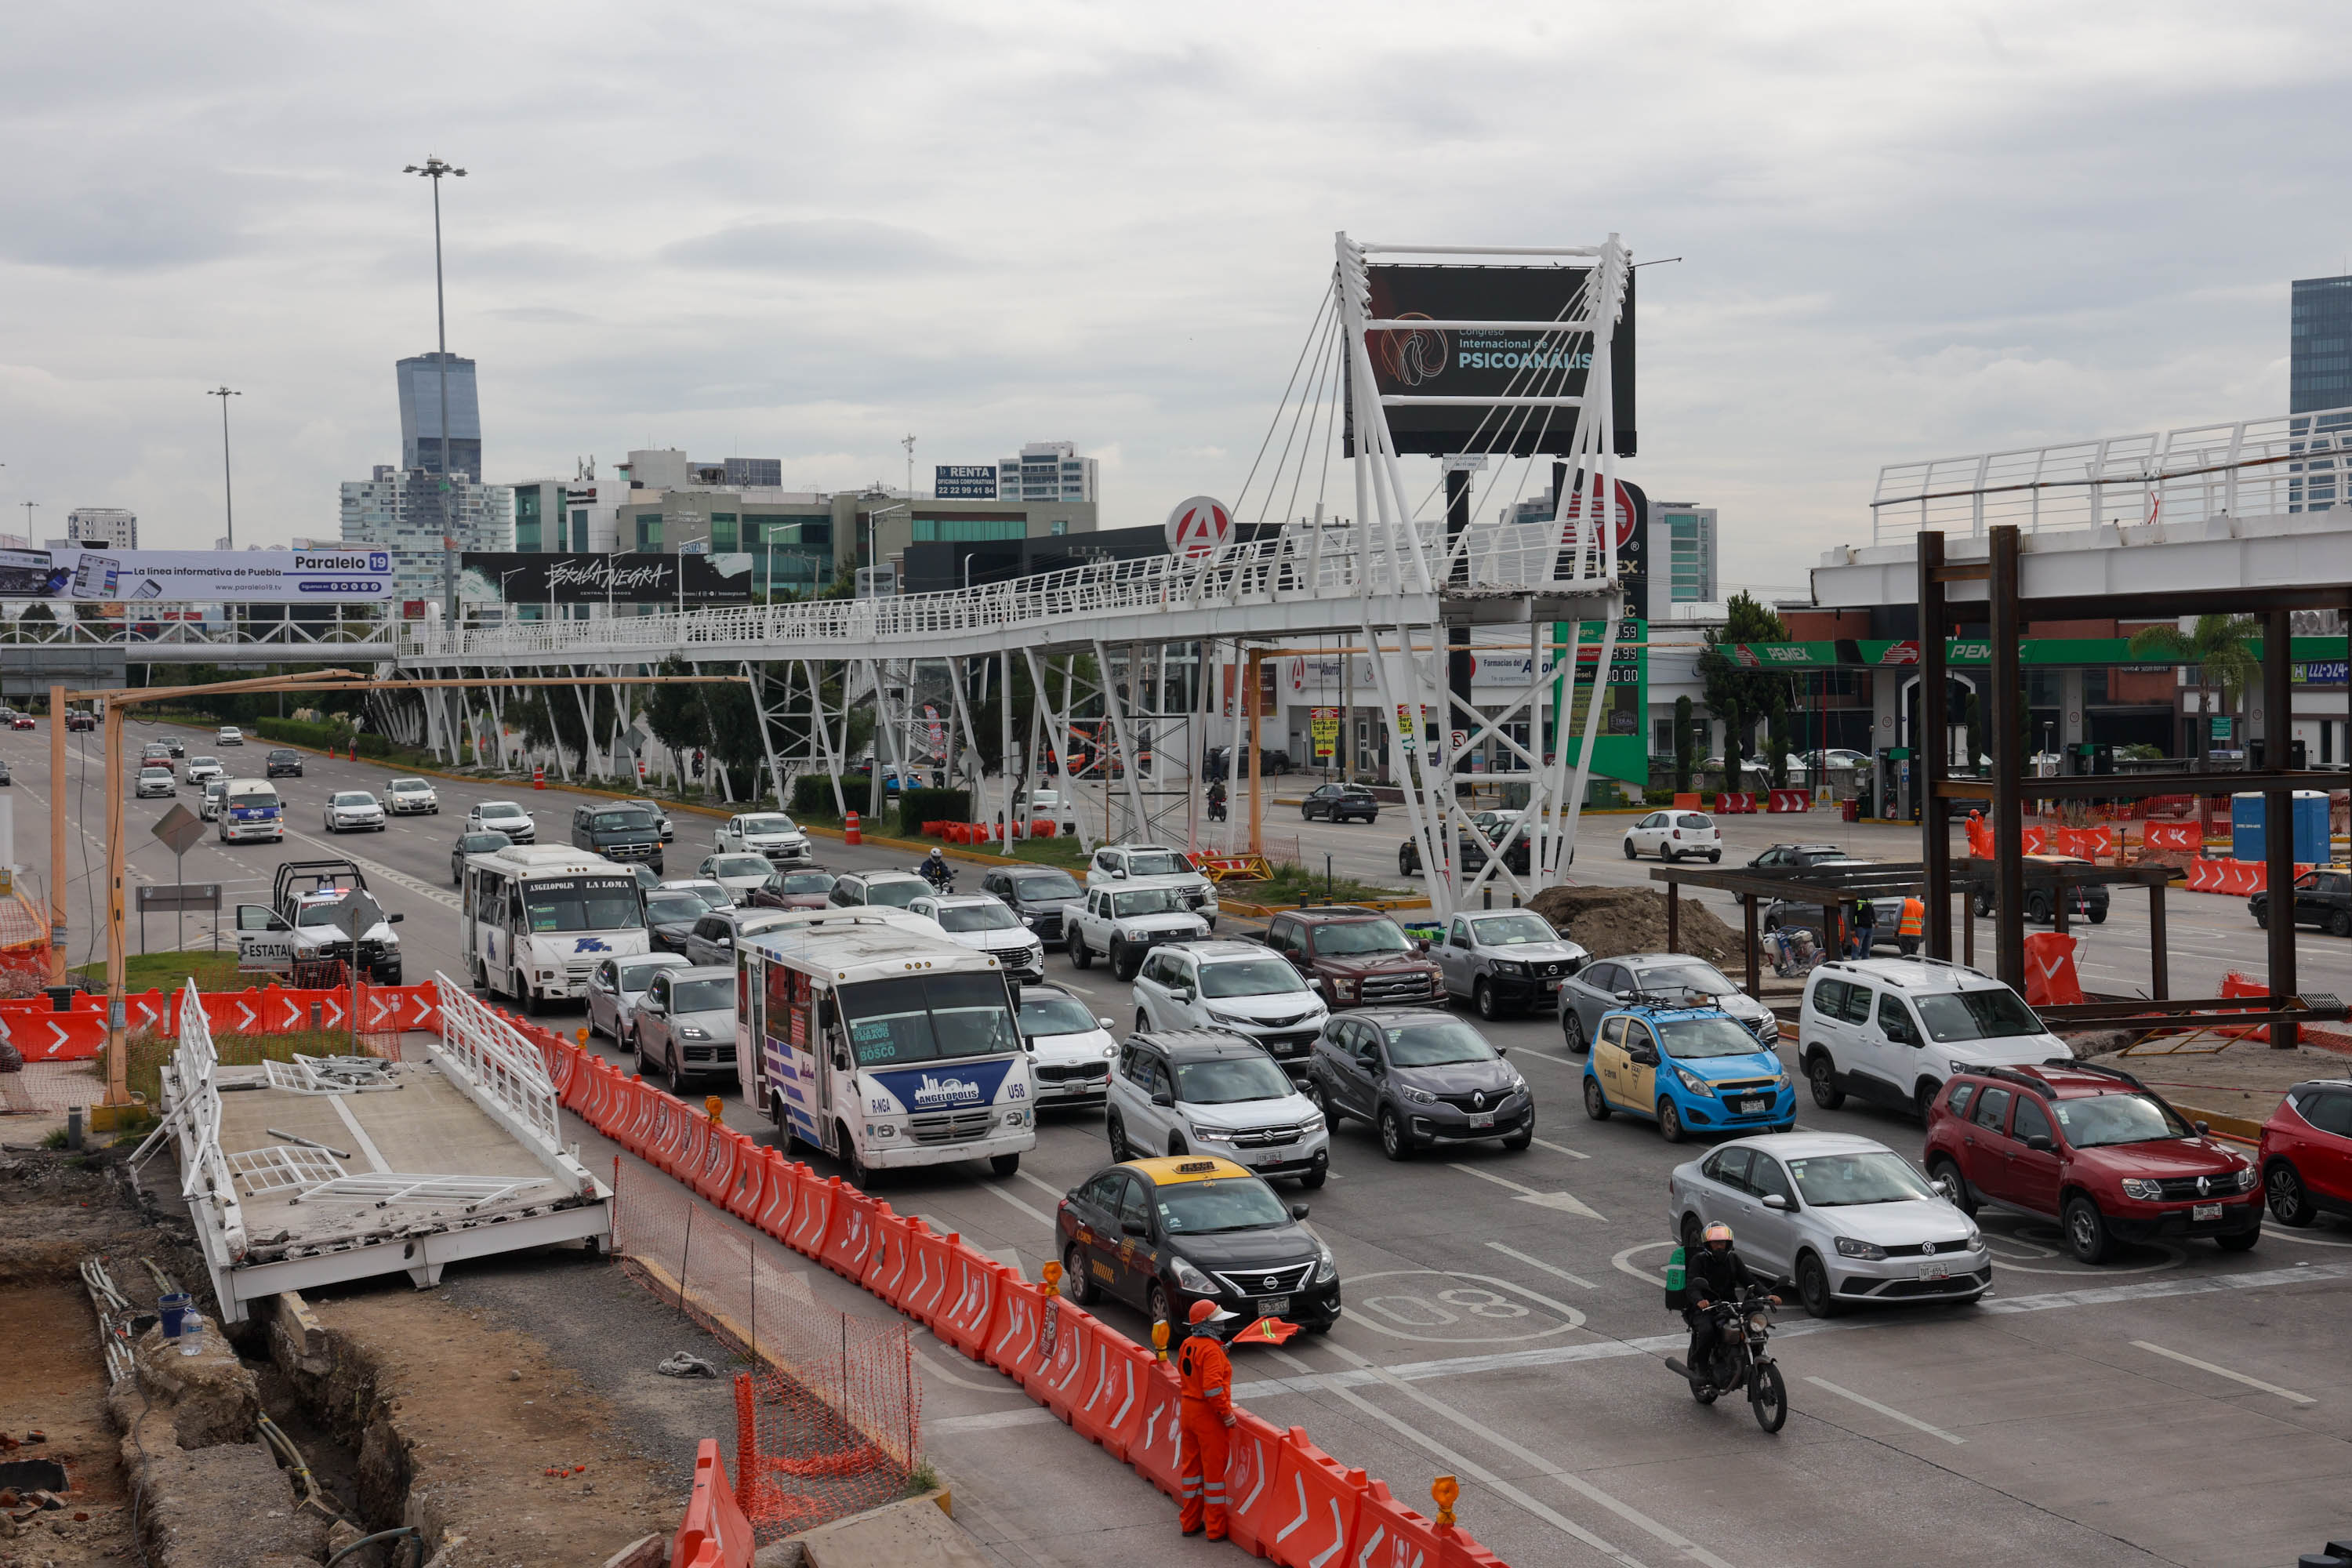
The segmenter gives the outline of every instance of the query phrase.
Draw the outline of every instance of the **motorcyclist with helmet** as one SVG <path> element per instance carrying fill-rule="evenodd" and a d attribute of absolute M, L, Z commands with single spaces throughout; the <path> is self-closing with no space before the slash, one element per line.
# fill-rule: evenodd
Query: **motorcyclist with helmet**
<path fill-rule="evenodd" d="M 936 890 L 946 891 L 954 873 L 945 860 L 941 849 L 934 846 L 919 868 L 919 873 Z"/>
<path fill-rule="evenodd" d="M 1736 1301 L 1748 1288 L 1770 1285 L 1773 1281 L 1752 1271 L 1736 1251 L 1730 1226 L 1718 1221 L 1706 1226 L 1700 1248 L 1685 1253 L 1685 1320 L 1692 1331 L 1685 1363 L 1694 1382 L 1706 1383 L 1717 1331 L 1713 1308 L 1718 1301 Z M 1777 1305 L 1779 1296 L 1769 1298 Z"/>

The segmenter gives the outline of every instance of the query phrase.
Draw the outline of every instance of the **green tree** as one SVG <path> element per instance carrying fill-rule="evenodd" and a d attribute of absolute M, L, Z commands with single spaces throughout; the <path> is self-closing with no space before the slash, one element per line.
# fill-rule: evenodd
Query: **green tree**
<path fill-rule="evenodd" d="M 2140 627 L 2128 640 L 2128 650 L 2135 658 L 2189 667 L 2200 700 L 2199 720 L 2194 729 L 2196 756 L 2203 759 L 2210 751 L 2210 725 L 2205 721 L 2204 693 L 2219 689 L 2228 710 L 2236 714 L 2244 696 L 2261 679 L 2260 662 L 2251 645 L 2261 633 L 2261 621 L 2253 616 L 2206 615 L 2199 616 L 2191 631 L 2185 633 L 2171 625 Z"/>
<path fill-rule="evenodd" d="M 1785 622 L 1769 607 L 1743 591 L 1732 596 L 1725 626 L 1709 631 L 1697 662 L 1705 700 L 1712 714 L 1726 722 L 1725 788 L 1740 789 L 1749 731 L 1758 719 L 1772 713 L 1776 697 L 1784 707 L 1789 699 L 1790 677 L 1784 673 L 1753 667 L 1728 650 L 1738 644 L 1786 642 L 1790 635 Z"/>
<path fill-rule="evenodd" d="M 1688 695 L 1677 697 L 1675 706 L 1675 731 L 1674 770 L 1675 788 L 1679 794 L 1691 791 L 1694 762 L 1693 747 L 1694 705 Z"/>

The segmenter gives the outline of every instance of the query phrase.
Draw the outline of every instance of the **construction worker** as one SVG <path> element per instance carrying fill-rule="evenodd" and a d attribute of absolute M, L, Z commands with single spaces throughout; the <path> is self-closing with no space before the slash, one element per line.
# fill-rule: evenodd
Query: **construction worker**
<path fill-rule="evenodd" d="M 1924 901 L 1919 898 L 1906 896 L 1903 901 L 1897 936 L 1899 952 L 1906 957 L 1918 952 L 1924 933 Z"/>
<path fill-rule="evenodd" d="M 1221 1325 L 1234 1319 L 1211 1300 L 1195 1301 L 1189 1314 L 1190 1331 L 1176 1358 L 1181 1387 L 1181 1444 L 1179 1458 L 1181 1533 L 1189 1536 L 1205 1531 L 1210 1541 L 1226 1538 L 1227 1516 L 1224 1485 L 1229 1452 L 1229 1434 L 1236 1421 L 1231 1395 L 1231 1363 L 1220 1340 Z"/>

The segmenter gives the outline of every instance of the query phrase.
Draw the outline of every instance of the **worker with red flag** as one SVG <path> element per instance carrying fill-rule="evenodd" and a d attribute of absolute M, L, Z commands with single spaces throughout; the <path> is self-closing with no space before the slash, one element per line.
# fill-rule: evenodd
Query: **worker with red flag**
<path fill-rule="evenodd" d="M 1205 1531 L 1212 1542 L 1226 1538 L 1228 1522 L 1224 1485 L 1229 1456 L 1229 1435 L 1236 1421 L 1233 1405 L 1231 1363 L 1220 1339 L 1220 1324 L 1234 1319 L 1211 1300 L 1195 1301 L 1189 1314 L 1190 1331 L 1176 1357 L 1181 1388 L 1179 1469 L 1181 1531 L 1187 1536 Z"/>

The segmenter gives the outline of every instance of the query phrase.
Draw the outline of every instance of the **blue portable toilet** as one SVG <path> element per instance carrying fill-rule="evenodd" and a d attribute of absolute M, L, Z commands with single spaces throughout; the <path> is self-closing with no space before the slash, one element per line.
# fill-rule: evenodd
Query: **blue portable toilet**
<path fill-rule="evenodd" d="M 2293 861 L 2306 864 L 2327 863 L 2331 847 L 2327 795 L 2322 791 L 2296 791 L 2292 798 L 2290 818 Z M 2265 796 L 2258 793 L 2242 793 L 2232 795 L 2232 858 L 2242 861 L 2263 861 L 2265 858 Z"/>

